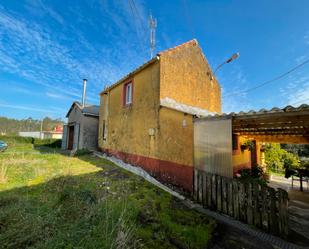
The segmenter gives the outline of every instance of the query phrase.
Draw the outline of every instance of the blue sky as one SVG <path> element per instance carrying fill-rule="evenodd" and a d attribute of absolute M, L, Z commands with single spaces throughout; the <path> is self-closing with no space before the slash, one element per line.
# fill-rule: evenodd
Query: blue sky
<path fill-rule="evenodd" d="M 0 115 L 16 118 L 41 118 L 45 116 L 56 118 L 63 118 L 73 100 L 81 100 L 82 78 L 88 78 L 87 99 L 88 103 L 99 103 L 99 92 L 104 88 L 149 59 L 149 36 L 146 19 L 151 11 L 158 23 L 156 52 L 169 48 L 194 38 L 197 39 L 213 69 L 235 52 L 240 52 L 240 58 L 221 68 L 217 75 L 222 88 L 224 112 L 269 108 L 276 106 L 282 107 L 289 104 L 309 103 L 309 63 L 284 78 L 265 86 L 246 93 L 240 92 L 285 72 L 309 58 L 309 24 L 308 19 L 309 1 L 305 0 L 263 0 L 259 1 L 215 0 L 194 1 L 184 0 L 174 1 L 110 0 L 67 1 L 57 0 L 1 0 L 0 8 Z"/>

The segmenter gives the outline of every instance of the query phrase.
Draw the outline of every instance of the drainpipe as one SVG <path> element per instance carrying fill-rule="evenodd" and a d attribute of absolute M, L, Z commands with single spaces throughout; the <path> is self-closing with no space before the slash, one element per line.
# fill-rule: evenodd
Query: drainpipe
<path fill-rule="evenodd" d="M 85 106 L 86 92 L 87 79 L 83 79 L 83 88 L 82 103 L 82 107 L 84 107 Z"/>

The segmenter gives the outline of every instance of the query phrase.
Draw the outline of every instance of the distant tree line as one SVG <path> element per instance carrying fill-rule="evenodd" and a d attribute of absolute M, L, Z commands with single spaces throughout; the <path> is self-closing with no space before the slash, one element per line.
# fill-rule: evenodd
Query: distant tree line
<path fill-rule="evenodd" d="M 63 121 L 60 119 L 52 119 L 48 117 L 43 118 L 43 124 L 41 120 L 34 119 L 30 117 L 26 119 L 13 119 L 5 117 L 0 117 L 0 136 L 1 134 L 12 135 L 17 135 L 19 131 L 40 131 L 41 129 L 41 123 L 42 125 L 42 130 L 45 131 L 50 131 L 54 129 L 57 125 L 63 125 Z"/>

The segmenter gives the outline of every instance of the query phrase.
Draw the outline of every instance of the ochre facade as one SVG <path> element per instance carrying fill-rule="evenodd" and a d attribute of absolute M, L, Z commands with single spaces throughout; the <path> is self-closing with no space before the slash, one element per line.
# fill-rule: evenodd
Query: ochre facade
<path fill-rule="evenodd" d="M 221 90 L 217 81 L 211 78 L 212 72 L 201 50 L 196 41 L 193 40 L 182 45 L 166 51 L 159 54 L 157 58 L 152 60 L 120 81 L 103 91 L 101 95 L 99 137 L 98 141 L 100 149 L 131 163 L 142 167 L 158 178 L 183 188 L 184 190 L 191 191 L 193 182 L 193 115 L 169 108 L 160 105 L 160 99 L 169 98 L 182 104 L 201 108 L 212 112 L 221 113 Z M 133 85 L 133 100 L 131 105 L 125 106 L 123 102 L 124 96 L 124 85 L 131 81 Z"/>
<path fill-rule="evenodd" d="M 242 150 L 240 146 L 246 142 L 249 139 L 242 136 L 238 136 L 237 143 L 237 148 L 233 149 L 232 155 L 233 173 L 235 176 L 239 170 L 247 168 L 251 168 L 254 164 L 261 166 L 262 166 L 262 160 L 261 143 L 257 141 L 255 141 L 255 147 L 252 151 L 248 149 Z"/>

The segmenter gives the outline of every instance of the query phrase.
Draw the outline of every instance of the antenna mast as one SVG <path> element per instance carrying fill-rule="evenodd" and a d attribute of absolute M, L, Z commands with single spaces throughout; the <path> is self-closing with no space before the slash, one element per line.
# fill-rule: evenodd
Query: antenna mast
<path fill-rule="evenodd" d="M 155 47 L 155 35 L 157 24 L 157 22 L 155 18 L 153 18 L 152 14 L 150 14 L 149 19 L 150 36 L 150 54 L 151 58 L 153 58 Z"/>

